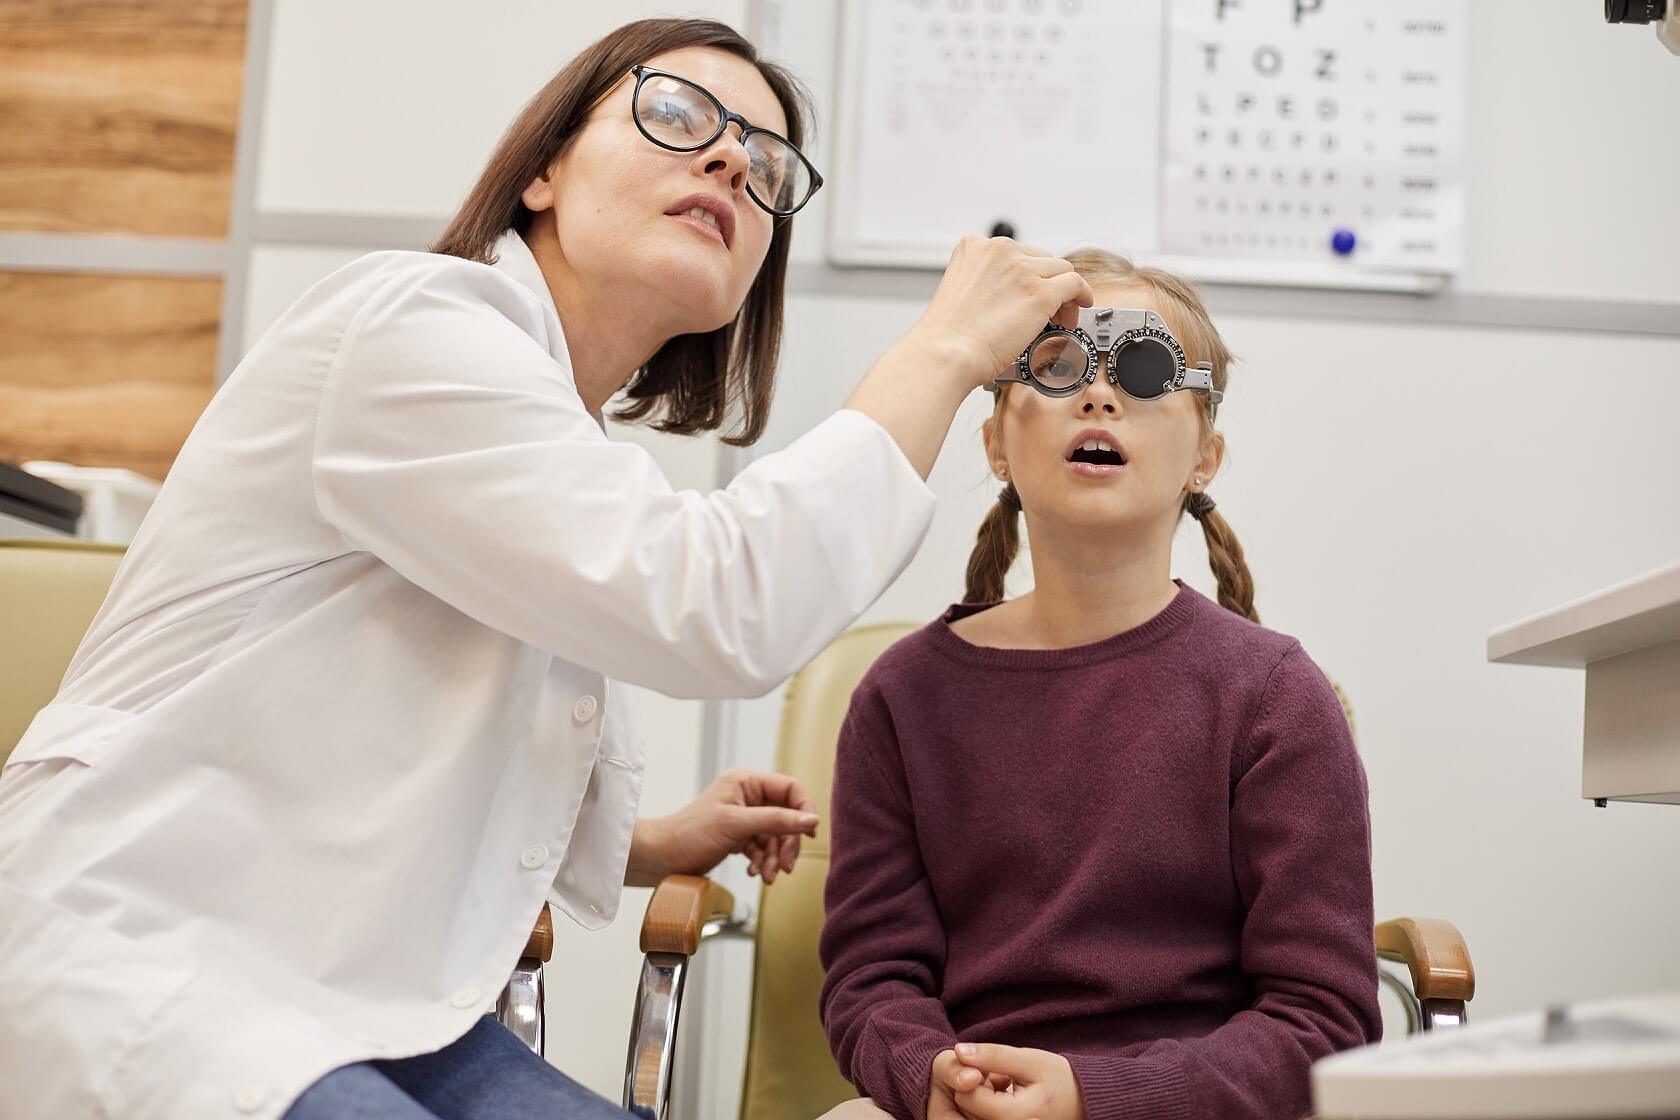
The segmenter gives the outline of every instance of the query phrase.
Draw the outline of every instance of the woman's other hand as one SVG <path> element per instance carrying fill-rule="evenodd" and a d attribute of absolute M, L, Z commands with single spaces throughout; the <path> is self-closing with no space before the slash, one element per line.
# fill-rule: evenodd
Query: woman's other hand
<path fill-rule="evenodd" d="M 785 775 L 747 770 L 732 770 L 719 777 L 691 803 L 668 817 L 639 819 L 636 824 L 625 878 L 628 886 L 656 886 L 667 874 L 707 874 L 725 857 L 738 852 L 750 859 L 749 873 L 761 875 L 767 884 L 795 867 L 802 835 L 814 836 L 819 820 L 811 810 L 811 800 L 797 781 Z"/>

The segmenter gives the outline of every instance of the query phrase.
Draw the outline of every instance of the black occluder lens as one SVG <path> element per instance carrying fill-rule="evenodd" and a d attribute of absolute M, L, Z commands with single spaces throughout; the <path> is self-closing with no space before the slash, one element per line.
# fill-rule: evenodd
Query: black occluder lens
<path fill-rule="evenodd" d="M 1127 344 L 1115 358 L 1115 368 L 1121 388 L 1129 395 L 1142 399 L 1150 399 L 1162 395 L 1177 372 L 1177 363 L 1171 351 L 1160 343 L 1150 339 L 1141 339 Z"/>

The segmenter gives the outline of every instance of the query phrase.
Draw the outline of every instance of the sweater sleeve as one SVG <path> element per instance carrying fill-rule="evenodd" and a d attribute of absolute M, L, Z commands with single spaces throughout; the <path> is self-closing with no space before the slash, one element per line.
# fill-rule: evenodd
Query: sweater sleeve
<path fill-rule="evenodd" d="M 920 853 L 897 739 L 885 701 L 867 678 L 857 690 L 839 735 L 831 809 L 831 863 L 825 890 L 825 919 L 818 948 L 825 973 L 820 1006 L 825 1030 L 841 1071 L 859 1090 L 897 1119 L 925 1120 L 933 1059 L 957 1042 L 939 995 L 947 942 Z"/>
<path fill-rule="evenodd" d="M 1090 1120 L 1129 1120 L 1134 1117 L 1277 1120 L 1311 1113 L 1309 1068 L 1318 1058 L 1380 1038 L 1366 780 L 1344 714 L 1327 680 L 1299 646 L 1292 647 L 1274 666 L 1233 774 L 1230 839 L 1233 874 L 1246 911 L 1241 937 L 1241 962 L 1255 993 L 1253 1004 L 1199 1040 L 1161 1040 L 1127 1057 L 1070 1055 Z"/>

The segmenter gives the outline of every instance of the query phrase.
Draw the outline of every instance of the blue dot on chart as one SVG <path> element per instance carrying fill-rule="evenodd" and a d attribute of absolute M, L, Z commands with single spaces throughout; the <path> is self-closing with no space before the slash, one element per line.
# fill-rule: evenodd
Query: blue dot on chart
<path fill-rule="evenodd" d="M 1356 237 L 1353 231 L 1346 228 L 1338 228 L 1333 233 L 1331 239 L 1331 248 L 1337 255 L 1346 256 L 1352 253 L 1357 243 Z"/>

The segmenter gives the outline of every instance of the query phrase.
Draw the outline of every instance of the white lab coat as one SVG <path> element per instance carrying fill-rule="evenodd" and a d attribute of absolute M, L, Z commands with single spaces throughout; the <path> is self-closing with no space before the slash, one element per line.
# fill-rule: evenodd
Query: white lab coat
<path fill-rule="evenodd" d="M 583 927 L 603 927 L 617 910 L 645 761 L 618 680 L 688 698 L 766 692 L 850 624 L 902 569 L 931 521 L 932 495 L 886 432 L 858 412 L 841 412 L 714 494 L 673 490 L 644 449 L 608 440 L 577 394 L 556 310 L 529 249 L 510 232 L 493 267 L 425 253 L 376 252 L 315 285 L 260 339 L 196 425 L 52 703 L 27 731 L 0 778 L 0 1117 L 275 1118 L 313 1081 L 347 1062 L 427 1052 L 452 1042 L 493 1006 L 546 895 Z"/>

